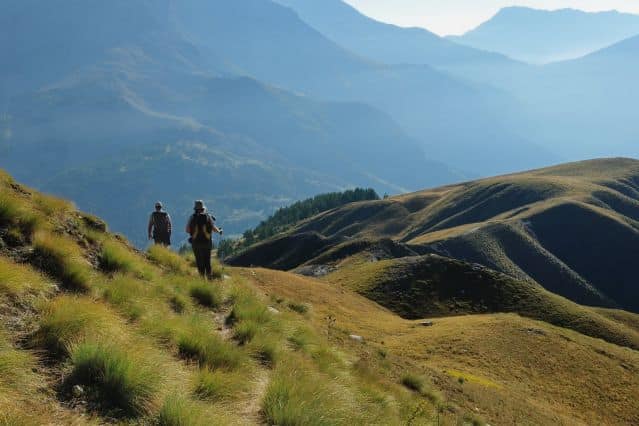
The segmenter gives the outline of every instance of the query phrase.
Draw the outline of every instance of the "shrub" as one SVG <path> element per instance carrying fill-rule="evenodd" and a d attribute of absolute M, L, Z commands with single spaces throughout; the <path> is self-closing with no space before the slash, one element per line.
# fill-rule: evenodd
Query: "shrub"
<path fill-rule="evenodd" d="M 402 376 L 401 380 L 401 384 L 407 388 L 421 394 L 425 388 L 425 384 L 423 378 L 419 376 L 415 375 L 411 373 L 407 373 Z"/>
<path fill-rule="evenodd" d="M 222 288 L 219 286 L 206 281 L 197 281 L 192 283 L 190 289 L 190 294 L 200 305 L 211 308 L 216 308 L 223 304 L 224 299 Z"/>
<path fill-rule="evenodd" d="M 111 345 L 89 342 L 79 344 L 73 348 L 71 355 L 73 370 L 68 380 L 68 385 L 81 384 L 90 386 L 98 399 L 98 403 L 106 408 L 118 408 L 127 416 L 137 416 L 147 412 L 158 389 L 159 378 L 156 373 L 147 367 L 144 359 L 121 350 Z"/>
<path fill-rule="evenodd" d="M 165 247 L 158 245 L 152 245 L 148 250 L 148 254 L 150 259 L 160 265 L 175 273 L 184 274 L 189 274 L 190 268 L 185 259 L 176 253 Z"/>
<path fill-rule="evenodd" d="M 60 280 L 63 286 L 70 290 L 77 291 L 87 291 L 89 287 L 90 276 L 88 264 L 82 258 L 76 245 L 69 240 L 46 233 L 39 233 L 35 236 L 33 256 L 35 264 L 42 270 Z"/>
<path fill-rule="evenodd" d="M 300 314 L 305 314 L 307 313 L 309 309 L 308 305 L 299 303 L 291 302 L 288 306 L 291 310 Z"/>

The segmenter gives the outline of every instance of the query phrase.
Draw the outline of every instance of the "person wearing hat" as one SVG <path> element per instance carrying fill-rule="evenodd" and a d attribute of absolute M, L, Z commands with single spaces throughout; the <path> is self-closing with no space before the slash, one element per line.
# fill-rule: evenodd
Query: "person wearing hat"
<path fill-rule="evenodd" d="M 194 206 L 194 213 L 191 217 L 186 227 L 186 231 L 190 236 L 189 241 L 191 244 L 196 260 L 197 267 L 200 275 L 207 278 L 211 278 L 212 274 L 211 259 L 211 254 L 213 247 L 213 233 L 223 234 L 223 230 L 215 225 L 215 218 L 208 214 L 205 206 L 202 200 L 196 200 Z"/>
<path fill-rule="evenodd" d="M 162 203 L 158 201 L 155 205 L 155 211 L 151 214 L 148 225 L 148 236 L 149 240 L 153 239 L 155 244 L 166 246 L 171 246 L 171 241 L 172 225 L 170 216 L 165 210 L 164 212 Z"/>

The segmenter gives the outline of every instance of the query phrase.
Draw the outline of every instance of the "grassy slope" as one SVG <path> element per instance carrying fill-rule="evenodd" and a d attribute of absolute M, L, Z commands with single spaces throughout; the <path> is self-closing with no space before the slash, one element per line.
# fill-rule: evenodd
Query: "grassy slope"
<path fill-rule="evenodd" d="M 105 232 L 103 222 L 77 212 L 70 204 L 32 192 L 2 175 L 0 179 L 0 304 L 0 424 L 46 424 L 52 422 L 70 424 L 108 423 L 178 425 L 236 424 L 374 424 L 380 417 L 386 424 L 427 423 L 435 412 L 435 403 L 401 385 L 377 364 L 360 370 L 350 349 L 334 345 L 306 318 L 305 305 L 273 301 L 236 270 L 226 270 L 227 278 L 207 283 L 194 276 L 192 263 L 168 251 L 155 248 L 147 254 L 136 252 L 123 239 Z M 268 308 L 268 304 L 278 305 L 279 312 Z"/>
<path fill-rule="evenodd" d="M 475 412 L 492 424 L 633 424 L 639 421 L 639 401 L 635 396 L 639 390 L 639 353 L 566 329 L 512 314 L 484 314 L 436 318 L 432 327 L 424 327 L 417 321 L 403 319 L 366 298 L 357 295 L 341 284 L 265 269 L 251 270 L 245 269 L 242 274 L 269 294 L 310 305 L 310 320 L 318 327 L 323 327 L 337 344 L 352 348 L 364 359 L 371 363 L 381 358 L 389 372 L 399 378 L 406 370 L 420 375 L 447 400 L 453 411 L 445 409 L 442 416 L 445 425 L 455 418 L 454 410 Z M 351 334 L 361 335 L 366 343 L 358 343 L 347 338 Z"/>
<path fill-rule="evenodd" d="M 288 235 L 289 239 L 305 233 L 317 233 L 320 237 L 330 239 L 322 247 L 321 254 L 341 243 L 343 238 L 372 240 L 386 238 L 408 245 L 419 253 L 432 252 L 484 265 L 522 280 L 535 280 L 549 290 L 581 303 L 639 311 L 637 288 L 634 284 L 633 264 L 639 242 L 639 161 L 626 159 L 609 159 L 576 163 L 434 189 L 373 202 L 356 203 L 324 213 L 302 223 Z M 317 251 L 296 250 L 294 260 L 283 253 L 276 264 L 262 257 L 269 243 L 244 255 L 251 260 L 250 264 L 291 268 L 304 263 L 319 263 Z M 287 236 L 279 236 L 280 245 L 287 245 Z M 249 265 L 240 257 L 235 263 Z"/>

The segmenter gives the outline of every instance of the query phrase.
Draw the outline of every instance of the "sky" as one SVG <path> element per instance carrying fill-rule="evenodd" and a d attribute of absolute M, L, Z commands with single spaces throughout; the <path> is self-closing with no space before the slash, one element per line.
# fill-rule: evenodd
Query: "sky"
<path fill-rule="evenodd" d="M 477 26 L 491 17 L 501 8 L 514 5 L 545 9 L 573 8 L 589 11 L 599 11 L 616 9 L 620 11 L 639 14 L 639 0 L 470 0 L 344 0 L 362 12 L 378 20 L 404 26 L 421 26 L 441 35 L 461 34 Z"/>

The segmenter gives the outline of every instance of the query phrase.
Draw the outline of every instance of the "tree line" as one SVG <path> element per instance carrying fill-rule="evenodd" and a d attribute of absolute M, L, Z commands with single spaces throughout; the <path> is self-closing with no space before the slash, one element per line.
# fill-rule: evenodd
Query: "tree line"
<path fill-rule="evenodd" d="M 238 253 L 252 245 L 268 239 L 289 229 L 298 222 L 321 213 L 353 202 L 373 200 L 380 200 L 379 196 L 374 189 L 355 188 L 351 190 L 321 194 L 279 209 L 272 215 L 253 229 L 245 231 L 241 239 L 226 239 L 221 241 L 218 248 L 218 256 L 223 259 Z"/>

